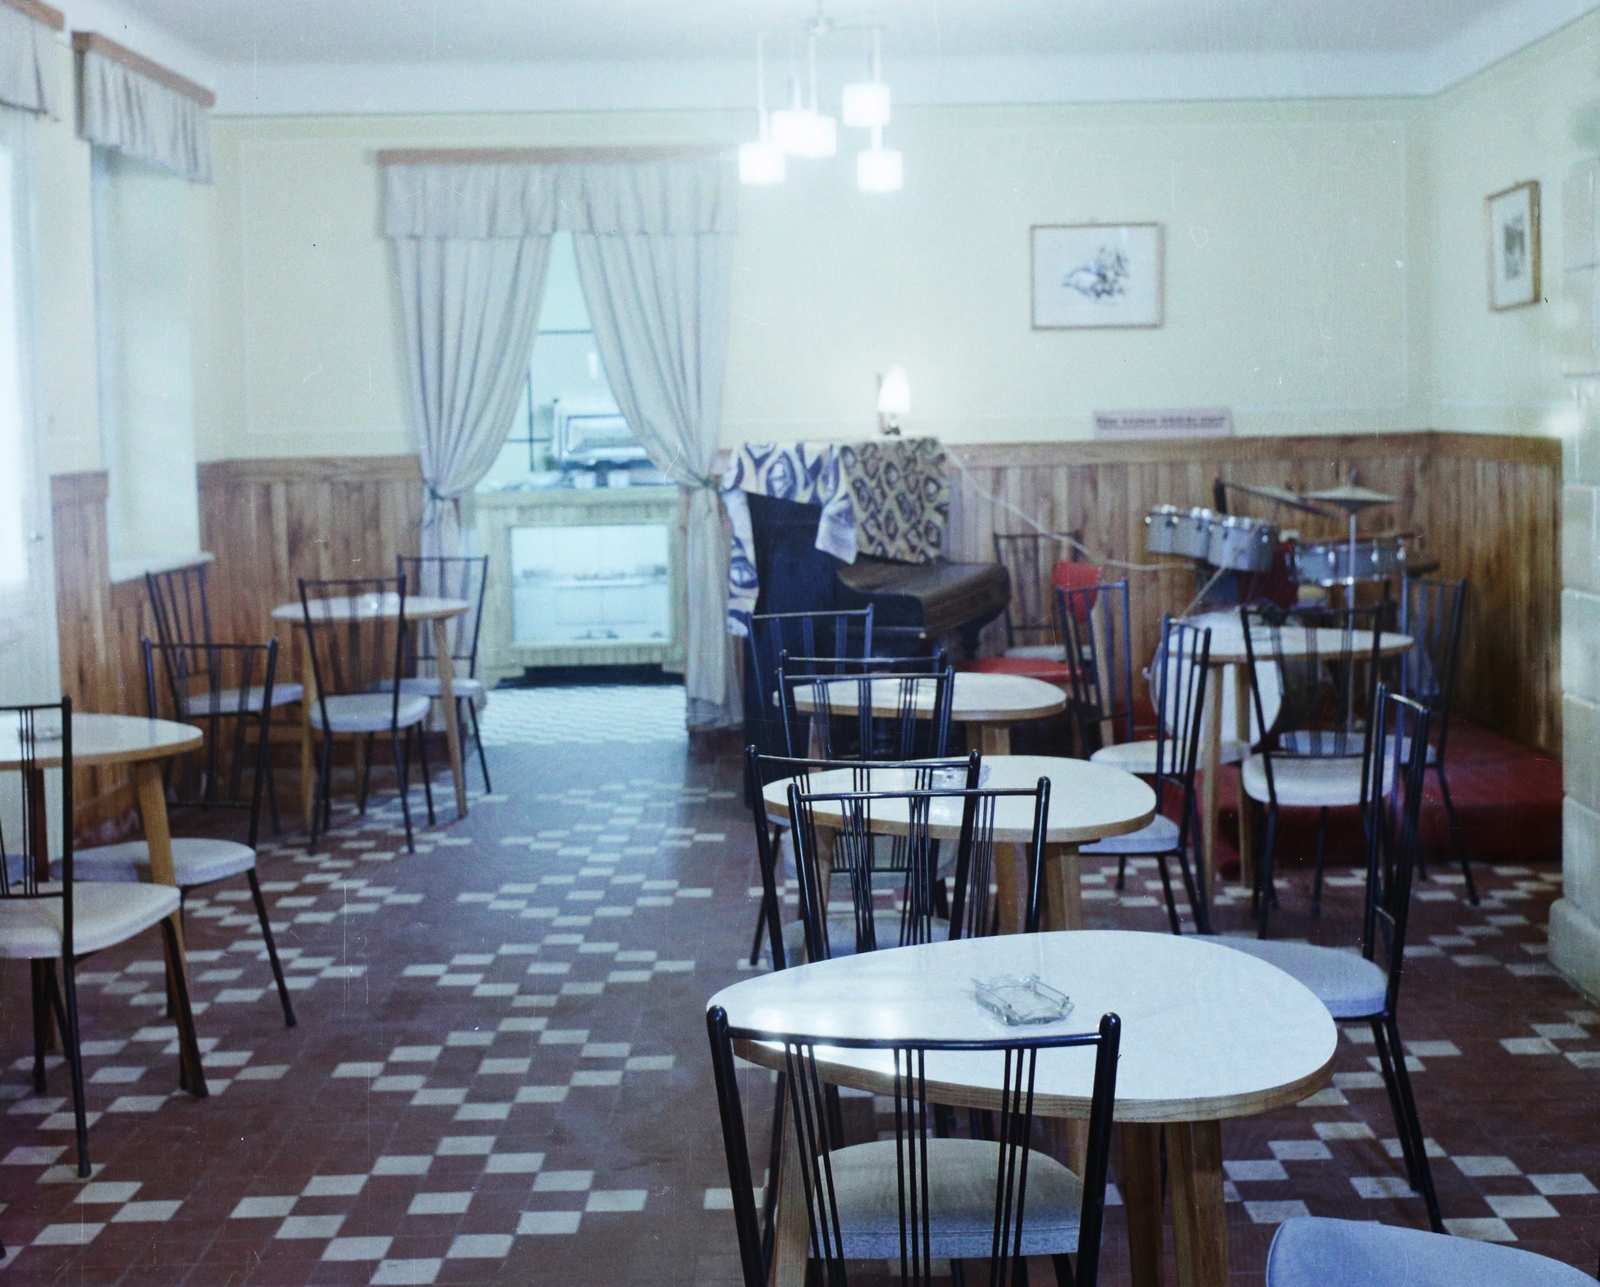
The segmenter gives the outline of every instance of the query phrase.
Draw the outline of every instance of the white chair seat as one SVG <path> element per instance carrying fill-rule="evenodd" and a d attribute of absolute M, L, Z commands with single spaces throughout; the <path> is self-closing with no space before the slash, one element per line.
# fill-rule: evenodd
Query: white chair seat
<path fill-rule="evenodd" d="M 1061 662 L 1065 662 L 1065 650 L 1062 644 L 1022 645 L 1007 648 L 1003 656 L 1027 659 L 1043 659 Z"/>
<path fill-rule="evenodd" d="M 1300 982 L 1320 999 L 1335 1019 L 1363 1018 L 1382 1012 L 1386 991 L 1386 976 L 1379 966 L 1356 953 L 1302 943 L 1224 936 L 1214 941 L 1272 964 Z"/>
<path fill-rule="evenodd" d="M 1265 1287 L 1433 1287 L 1593 1287 L 1594 1279 L 1577 1269 L 1528 1251 L 1413 1229 L 1318 1217 L 1296 1217 L 1281 1224 L 1269 1250 Z"/>
<path fill-rule="evenodd" d="M 1278 805 L 1292 807 L 1334 807 L 1360 804 L 1363 760 L 1356 756 L 1335 758 L 1274 758 L 1272 765 Z M 1262 756 L 1254 755 L 1244 762 L 1241 775 L 1244 789 L 1251 799 L 1266 802 L 1270 799 Z"/>
<path fill-rule="evenodd" d="M 244 844 L 220 839 L 183 837 L 172 839 L 173 862 L 176 884 L 184 889 L 207 884 L 247 872 L 256 865 L 256 852 Z M 75 851 L 74 872 L 76 880 L 91 881 L 150 881 L 150 858 L 147 841 L 139 840 Z"/>
<path fill-rule="evenodd" d="M 401 679 L 402 693 L 423 695 L 432 699 L 442 696 L 442 681 L 436 676 Z M 486 690 L 482 680 L 470 677 L 458 676 L 453 679 L 453 692 L 457 699 L 475 699 Z M 373 686 L 375 691 L 392 691 L 392 681 L 382 681 Z"/>
<path fill-rule="evenodd" d="M 1080 852 L 1085 855 L 1118 856 L 1156 855 L 1175 852 L 1178 847 L 1180 832 L 1178 822 L 1158 814 L 1151 824 L 1137 832 L 1122 836 L 1113 837 L 1082 846 Z"/>
<path fill-rule="evenodd" d="M 391 694 L 375 693 L 331 696 L 325 698 L 331 731 L 335 733 L 366 733 L 390 730 L 395 708 L 394 699 Z M 430 700 L 423 696 L 402 694 L 399 701 L 397 727 L 404 728 L 427 719 Z M 321 703 L 312 703 L 310 713 L 311 726 L 319 730 L 323 727 Z"/>
<path fill-rule="evenodd" d="M 987 1259 L 992 1251 L 1000 1145 L 989 1140 L 936 1139 L 927 1140 L 928 1212 L 931 1256 L 939 1258 Z M 843 1148 L 829 1154 L 844 1252 L 848 1259 L 900 1259 L 900 1206 L 896 1140 L 890 1139 Z M 1021 1251 L 1025 1255 L 1063 1254 L 1077 1250 L 1083 1191 L 1080 1179 L 1055 1159 L 1032 1149 L 1028 1154 Z"/>
<path fill-rule="evenodd" d="M 260 687 L 253 686 L 245 691 L 243 704 L 237 688 L 219 690 L 216 696 L 216 709 L 220 715 L 237 714 L 241 708 L 257 712 L 261 709 L 262 691 Z M 187 719 L 208 717 L 212 710 L 212 694 L 208 691 L 187 695 L 183 700 L 183 716 Z M 271 704 L 274 709 L 301 701 L 305 695 L 303 685 L 296 683 L 274 683 Z"/>
<path fill-rule="evenodd" d="M 1154 739 L 1105 745 L 1090 756 L 1091 762 L 1108 765 L 1136 775 L 1153 776 L 1156 772 L 1156 743 Z M 1222 764 L 1236 764 L 1244 759 L 1247 749 L 1242 741 L 1224 738 L 1222 742 Z M 1169 763 L 1175 764 L 1179 749 L 1169 744 Z M 1202 744 L 1200 750 L 1202 757 L 1206 751 Z"/>
<path fill-rule="evenodd" d="M 180 896 L 176 887 L 137 883 L 83 883 L 73 882 L 74 952 L 80 955 L 98 951 L 124 941 L 153 926 L 179 910 Z M 62 900 L 53 898 L 0 898 L 0 959 L 46 959 L 62 955 Z M 61 888 L 53 883 L 41 887 L 46 890 Z"/>

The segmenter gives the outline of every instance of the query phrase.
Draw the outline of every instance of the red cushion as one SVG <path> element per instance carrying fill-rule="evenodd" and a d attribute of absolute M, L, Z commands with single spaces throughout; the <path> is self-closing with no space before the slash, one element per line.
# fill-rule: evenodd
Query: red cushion
<path fill-rule="evenodd" d="M 970 660 L 957 664 L 955 669 L 964 672 L 1019 675 L 1040 679 L 1048 683 L 1069 684 L 1072 680 L 1072 668 L 1069 663 L 1042 658 L 997 656 Z"/>
<path fill-rule="evenodd" d="M 1101 569 L 1096 565 L 1063 560 L 1056 562 L 1052 576 L 1053 584 L 1060 589 L 1071 591 L 1093 588 L 1100 583 Z M 1088 611 L 1092 608 L 1097 596 L 1092 593 L 1074 601 L 1074 615 L 1081 621 L 1086 620 Z"/>

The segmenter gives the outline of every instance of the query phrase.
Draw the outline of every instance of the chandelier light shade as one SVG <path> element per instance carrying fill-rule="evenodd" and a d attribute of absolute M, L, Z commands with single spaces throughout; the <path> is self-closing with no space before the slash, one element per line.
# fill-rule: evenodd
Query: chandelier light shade
<path fill-rule="evenodd" d="M 786 157 L 784 151 L 766 139 L 741 144 L 738 155 L 740 180 L 743 184 L 755 186 L 768 186 L 782 184 L 786 177 Z"/>
<path fill-rule="evenodd" d="M 891 118 L 890 90 L 886 84 L 876 81 L 847 84 L 843 90 L 841 118 L 845 127 L 867 129 L 880 128 L 888 124 Z"/>
<path fill-rule="evenodd" d="M 857 153 L 857 185 L 859 190 L 866 193 L 887 193 L 900 191 L 903 186 L 903 155 L 897 150 L 874 146 Z"/>

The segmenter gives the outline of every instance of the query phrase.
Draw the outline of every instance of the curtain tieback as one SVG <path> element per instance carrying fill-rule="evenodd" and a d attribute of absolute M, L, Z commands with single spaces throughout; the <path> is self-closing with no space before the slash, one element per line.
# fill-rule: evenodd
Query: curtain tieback
<path fill-rule="evenodd" d="M 443 504 L 452 502 L 455 498 L 442 494 L 430 483 L 425 483 L 425 490 L 429 498 L 436 502 Z"/>

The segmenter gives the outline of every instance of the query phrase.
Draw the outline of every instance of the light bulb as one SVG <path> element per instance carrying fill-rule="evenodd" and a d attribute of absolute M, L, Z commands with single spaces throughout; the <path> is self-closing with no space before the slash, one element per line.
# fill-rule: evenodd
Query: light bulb
<path fill-rule="evenodd" d="M 768 186 L 784 183 L 786 175 L 786 158 L 783 150 L 768 140 L 758 140 L 742 144 L 739 149 L 739 177 L 743 184 L 757 186 Z"/>
<path fill-rule="evenodd" d="M 852 128 L 880 128 L 888 124 L 891 118 L 890 93 L 889 87 L 884 83 L 873 81 L 845 85 L 843 92 L 841 118 L 845 126 Z"/>
<path fill-rule="evenodd" d="M 868 193 L 886 193 L 900 191 L 903 186 L 903 159 L 900 151 L 876 145 L 857 153 L 857 184 L 860 191 Z"/>
<path fill-rule="evenodd" d="M 891 418 L 910 414 L 911 407 L 908 375 L 904 366 L 897 364 L 890 367 L 882 376 L 878 393 L 877 410 L 880 415 Z"/>

